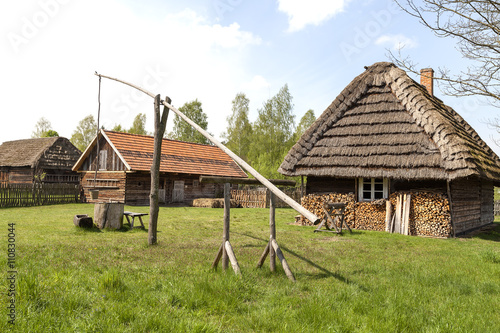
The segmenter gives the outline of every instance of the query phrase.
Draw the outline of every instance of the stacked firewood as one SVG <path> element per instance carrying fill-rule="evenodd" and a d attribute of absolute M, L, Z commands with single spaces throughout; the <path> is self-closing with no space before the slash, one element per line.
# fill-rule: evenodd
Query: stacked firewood
<path fill-rule="evenodd" d="M 346 204 L 345 215 L 345 220 L 350 227 L 355 229 L 384 231 L 386 228 L 386 200 L 383 199 L 371 202 L 356 202 L 354 194 L 346 194 L 333 193 L 329 194 L 312 194 L 302 197 L 301 205 L 322 219 L 326 216 L 323 209 L 324 203 L 331 202 L 341 202 Z M 450 237 L 451 231 L 450 206 L 446 195 L 441 193 L 417 191 L 411 193 L 409 221 L 409 235 L 417 235 L 439 237 Z M 401 192 L 397 192 L 391 194 L 389 199 L 392 205 L 392 209 L 393 215 L 397 204 L 396 201 Z M 302 225 L 313 225 L 310 221 L 301 216 L 299 220 Z"/>
<path fill-rule="evenodd" d="M 382 202 L 378 201 L 370 202 L 360 202 L 356 204 L 355 219 L 355 229 L 367 230 L 384 231 L 385 227 L 386 209 L 385 200 Z"/>
<path fill-rule="evenodd" d="M 354 215 L 355 207 L 356 203 L 354 194 L 347 194 L 332 193 L 323 195 L 317 194 L 312 194 L 302 197 L 301 201 L 301 205 L 308 210 L 313 213 L 321 219 L 325 219 L 325 214 L 323 208 L 324 203 L 346 203 L 346 208 L 344 214 L 346 223 L 352 228 L 354 228 Z M 302 216 L 301 215 L 300 222 L 304 225 L 313 225 L 309 220 Z"/>
<path fill-rule="evenodd" d="M 411 195 L 410 218 L 410 234 L 413 235 L 432 236 L 437 237 L 449 237 L 451 233 L 451 219 L 449 202 L 446 195 L 441 193 L 427 192 L 412 192 Z M 398 193 L 393 193 L 390 197 L 391 204 L 395 207 Z"/>

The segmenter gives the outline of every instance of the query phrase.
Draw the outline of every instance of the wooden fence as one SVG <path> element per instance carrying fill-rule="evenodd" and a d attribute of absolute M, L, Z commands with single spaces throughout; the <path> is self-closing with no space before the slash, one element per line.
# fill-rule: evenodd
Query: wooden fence
<path fill-rule="evenodd" d="M 79 202 L 79 186 L 72 184 L 0 184 L 0 207 L 15 207 L 32 206 L 67 203 L 74 203 Z"/>
<path fill-rule="evenodd" d="M 231 199 L 236 201 L 240 205 L 244 208 L 269 208 L 269 192 L 265 189 L 246 189 L 244 190 L 231 190 Z M 297 202 L 300 203 L 301 197 L 301 193 L 300 189 L 293 188 L 291 189 L 282 189 L 282 191 Z M 275 205 L 277 208 L 290 207 L 278 198 L 277 199 Z"/>

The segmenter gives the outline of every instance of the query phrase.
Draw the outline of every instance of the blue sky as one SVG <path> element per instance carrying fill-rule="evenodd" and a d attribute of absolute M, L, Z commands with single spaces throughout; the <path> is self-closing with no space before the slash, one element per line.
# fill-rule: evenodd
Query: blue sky
<path fill-rule="evenodd" d="M 352 0 L 348 1 L 292 0 L 189 0 L 185 1 L 131 0 L 26 0 L 0 3 L 0 25 L 2 40 L 2 60 L 0 64 L 3 119 L 0 132 L 0 142 L 30 137 L 40 116 L 47 118 L 58 133 L 69 138 L 82 118 L 90 114 L 97 116 L 97 97 L 98 79 L 93 75 L 94 71 L 138 84 L 155 93 L 167 94 L 177 107 L 196 98 L 200 100 L 207 115 L 209 131 L 218 136 L 225 130 L 225 119 L 231 111 L 231 101 L 238 92 L 245 92 L 250 99 L 250 121 L 256 120 L 258 109 L 284 85 L 288 85 L 293 98 L 296 123 L 310 107 L 318 117 L 352 79 L 364 71 L 364 67 L 379 61 L 388 61 L 388 50 L 404 44 L 403 52 L 422 68 L 448 67 L 454 72 L 468 65 L 455 49 L 455 40 L 437 38 L 413 18 L 399 10 L 393 1 Z M 152 100 L 127 87 L 111 81 L 103 81 L 102 89 L 101 124 L 108 128 L 118 124 L 129 128 L 137 112 L 146 113 L 148 130 L 152 131 Z M 446 96 L 436 86 L 435 94 L 462 115 L 498 154 L 500 150 L 491 140 L 498 134 L 484 124 L 486 120 L 497 116 L 499 111 L 477 98 L 454 98 Z"/>

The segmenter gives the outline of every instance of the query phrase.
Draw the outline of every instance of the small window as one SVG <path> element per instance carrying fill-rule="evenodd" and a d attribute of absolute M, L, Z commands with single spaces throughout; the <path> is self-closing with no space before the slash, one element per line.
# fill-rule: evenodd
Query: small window
<path fill-rule="evenodd" d="M 193 187 L 195 187 L 195 188 L 199 186 L 199 180 L 193 180 Z"/>
<path fill-rule="evenodd" d="M 359 201 L 371 201 L 379 199 L 383 199 L 388 197 L 388 180 L 381 178 L 359 178 L 358 181 Z"/>
<path fill-rule="evenodd" d="M 106 150 L 102 150 L 100 151 L 99 162 L 99 170 L 106 170 L 107 160 L 107 152 Z"/>

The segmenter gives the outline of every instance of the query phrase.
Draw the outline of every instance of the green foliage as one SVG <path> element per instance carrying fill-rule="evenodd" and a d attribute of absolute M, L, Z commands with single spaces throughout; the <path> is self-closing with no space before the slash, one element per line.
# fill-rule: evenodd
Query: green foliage
<path fill-rule="evenodd" d="M 60 135 L 56 131 L 52 129 L 52 126 L 50 121 L 43 117 L 41 117 L 38 121 L 35 126 L 35 130 L 32 133 L 32 138 L 53 137 L 57 137 Z"/>
<path fill-rule="evenodd" d="M 223 136 L 226 140 L 226 147 L 227 147 L 245 161 L 248 161 L 248 156 L 252 139 L 252 127 L 248 119 L 249 107 L 249 100 L 244 93 L 238 93 L 232 103 L 232 113 L 227 119 L 227 128 Z"/>
<path fill-rule="evenodd" d="M 59 135 L 57 131 L 50 129 L 52 130 L 49 130 L 45 133 L 44 133 L 43 137 L 59 137 Z"/>
<path fill-rule="evenodd" d="M 115 124 L 115 126 L 110 130 L 117 132 L 127 132 L 126 129 L 123 128 L 121 124 Z"/>
<path fill-rule="evenodd" d="M 210 141 L 190 125 L 182 119 L 176 115 L 174 119 L 174 124 L 173 131 L 170 135 L 171 138 L 177 140 L 205 144 L 210 144 Z M 179 110 L 194 122 L 198 125 L 206 131 L 208 126 L 207 115 L 203 111 L 202 107 L 202 103 L 196 99 L 196 100 L 190 102 L 186 102 Z"/>
<path fill-rule="evenodd" d="M 79 123 L 75 131 L 74 131 L 70 140 L 76 147 L 82 151 L 84 151 L 91 142 L 94 137 L 96 136 L 97 132 L 97 125 L 93 115 L 89 115 L 82 119 Z"/>
<path fill-rule="evenodd" d="M 263 108 L 258 110 L 258 117 L 253 126 L 253 137 L 250 155 L 250 159 L 253 164 L 261 174 L 268 178 L 283 178 L 283 176 L 276 171 L 282 162 L 284 157 L 294 143 L 293 139 L 294 121 L 292 97 L 286 84 L 276 95 L 264 103 Z"/>
<path fill-rule="evenodd" d="M 308 128 L 313 124 L 316 119 L 313 109 L 309 109 L 304 115 L 301 119 L 295 131 L 294 136 L 294 142 L 296 143 L 301 137 Z"/>
<path fill-rule="evenodd" d="M 269 256 L 260 270 L 255 265 L 269 240 L 269 209 L 231 209 L 231 243 L 242 271 L 242 277 L 234 276 L 230 266 L 227 272 L 209 269 L 221 243 L 223 209 L 174 207 L 160 208 L 158 224 L 159 245 L 147 247 L 147 231 L 125 228 L 119 232 L 88 230 L 75 228 L 70 218 L 77 213 L 93 216 L 94 208 L 90 203 L 0 209 L 0 222 L 16 224 L 16 254 L 17 288 L 15 332 L 454 332 L 500 332 L 498 311 L 500 296 L 500 223 L 495 223 L 495 230 L 472 237 L 448 240 L 406 236 L 381 232 L 355 231 L 351 234 L 312 233 L 314 227 L 292 225 L 296 212 L 290 209 L 276 209 L 277 241 L 298 282 L 293 283 L 287 279 L 278 260 L 276 273 L 269 272 Z M 6 315 L 0 322 L 0 332 L 9 332 Z M 149 207 L 126 207 L 124 209 L 147 213 Z M 7 256 L 0 256 L 0 264 L 7 268 Z M 8 300 L 6 291 L 3 296 L 4 305 Z"/>
<path fill-rule="evenodd" d="M 149 135 L 145 128 L 146 124 L 146 114 L 140 113 L 134 118 L 134 119 L 132 127 L 128 130 L 128 133 L 134 134 L 145 135 Z"/>

